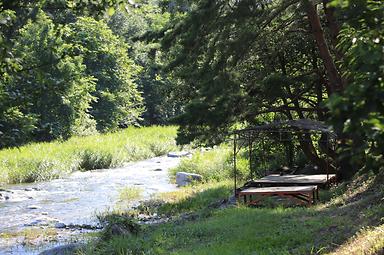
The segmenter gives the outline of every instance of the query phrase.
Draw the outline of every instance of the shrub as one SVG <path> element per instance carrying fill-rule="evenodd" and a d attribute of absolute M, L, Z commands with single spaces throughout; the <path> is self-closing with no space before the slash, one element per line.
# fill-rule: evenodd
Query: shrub
<path fill-rule="evenodd" d="M 81 152 L 80 154 L 81 161 L 80 159 L 79 169 L 82 170 L 104 169 L 106 168 L 113 167 L 113 155 L 109 152 L 86 149 L 87 150 Z"/>

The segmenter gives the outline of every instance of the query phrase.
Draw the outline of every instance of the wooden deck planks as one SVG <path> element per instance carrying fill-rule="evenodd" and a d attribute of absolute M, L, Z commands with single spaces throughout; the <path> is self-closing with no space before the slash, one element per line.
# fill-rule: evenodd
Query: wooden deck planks
<path fill-rule="evenodd" d="M 247 193 L 251 194 L 255 194 L 274 193 L 286 193 L 284 194 L 292 193 L 294 194 L 302 192 L 311 192 L 317 189 L 317 186 L 311 186 L 297 186 L 277 187 L 267 187 L 259 188 L 253 187 L 244 189 L 239 193 L 243 194 L 247 194 Z"/>
<path fill-rule="evenodd" d="M 336 178 L 335 174 L 329 174 L 328 177 L 329 177 L 327 181 L 327 175 L 325 174 L 313 175 L 280 175 L 272 174 L 274 175 L 269 175 L 259 179 L 253 180 L 252 183 L 259 184 L 287 184 L 308 185 L 320 185 L 327 184 L 327 182 L 331 181 Z"/>

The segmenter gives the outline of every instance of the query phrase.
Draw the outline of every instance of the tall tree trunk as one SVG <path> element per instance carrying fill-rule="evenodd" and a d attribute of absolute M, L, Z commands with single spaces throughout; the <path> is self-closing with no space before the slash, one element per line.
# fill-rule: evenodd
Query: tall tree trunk
<path fill-rule="evenodd" d="M 323 6 L 324 10 L 327 20 L 331 38 L 332 44 L 335 49 L 338 42 L 338 37 L 340 30 L 340 26 L 337 21 L 335 17 L 335 9 L 336 8 L 327 6 L 329 2 L 329 0 L 323 0 Z M 337 54 L 341 52 L 336 52 Z M 340 58 L 341 60 L 341 56 L 340 54 Z"/>
<path fill-rule="evenodd" d="M 331 54 L 321 25 L 319 16 L 317 12 L 316 7 L 311 0 L 303 0 L 308 19 L 311 27 L 313 36 L 314 36 L 319 52 L 321 58 L 325 67 L 328 80 L 329 80 L 329 86 L 330 94 L 343 92 L 346 83 L 341 76 L 337 69 L 334 61 Z M 348 155 L 345 157 L 339 157 L 338 162 L 339 168 L 337 172 L 337 176 L 338 180 L 348 179 L 352 176 L 355 171 L 355 167 L 350 164 L 349 156 Z M 338 134 L 338 147 L 350 147 L 345 142 L 345 134 Z M 334 24 L 330 24 L 331 28 L 330 28 L 332 35 L 331 35 L 336 41 L 337 37 L 338 28 L 335 23 Z M 335 22 L 333 17 L 333 10 L 331 11 L 328 9 L 326 14 L 328 19 L 331 23 Z"/>
<path fill-rule="evenodd" d="M 330 87 L 331 93 L 340 92 L 343 90 L 343 85 L 341 77 L 337 69 L 334 61 L 330 52 L 322 27 L 319 16 L 317 12 L 316 7 L 310 0 L 304 0 L 304 4 L 308 19 L 311 27 L 312 33 L 316 42 L 319 52 L 327 73 L 327 76 L 330 82 Z"/>
<path fill-rule="evenodd" d="M 329 0 L 323 0 L 323 6 L 327 21 L 329 30 L 330 31 L 330 35 L 333 51 L 335 54 L 337 61 L 342 61 L 344 56 L 344 54 L 337 48 L 338 40 L 338 36 L 340 32 L 340 25 L 337 20 L 335 14 L 335 8 L 333 7 L 328 6 Z M 341 76 L 342 87 L 345 88 L 347 85 L 347 80 L 345 77 Z"/>

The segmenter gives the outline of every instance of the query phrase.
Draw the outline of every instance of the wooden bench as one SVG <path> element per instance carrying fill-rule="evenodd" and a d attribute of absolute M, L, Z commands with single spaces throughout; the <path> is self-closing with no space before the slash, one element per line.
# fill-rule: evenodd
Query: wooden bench
<path fill-rule="evenodd" d="M 259 202 L 265 197 L 271 196 L 275 196 L 284 197 L 295 200 L 301 204 L 312 205 L 315 201 L 319 199 L 318 188 L 315 184 L 310 186 L 290 186 L 268 187 L 253 187 L 247 188 L 238 192 L 239 199 L 243 198 L 245 203 L 255 205 Z M 249 198 L 249 202 L 247 202 L 247 195 Z M 255 196 L 257 198 L 252 198 Z"/>

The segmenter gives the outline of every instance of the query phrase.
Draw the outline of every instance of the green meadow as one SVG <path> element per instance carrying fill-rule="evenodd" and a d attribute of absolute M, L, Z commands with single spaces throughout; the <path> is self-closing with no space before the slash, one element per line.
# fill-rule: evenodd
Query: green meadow
<path fill-rule="evenodd" d="M 74 171 L 80 170 L 83 171 L 95 169 L 111 168 L 120 166 L 127 162 L 139 160 L 163 155 L 172 150 L 178 150 L 175 143 L 176 127 L 172 126 L 163 127 L 158 126 L 138 128 L 132 127 L 113 133 L 101 134 L 85 137 L 73 137 L 66 141 L 58 141 L 38 143 L 32 143 L 18 148 L 4 149 L 0 151 L 0 183 L 19 183 L 41 181 L 62 177 Z"/>

